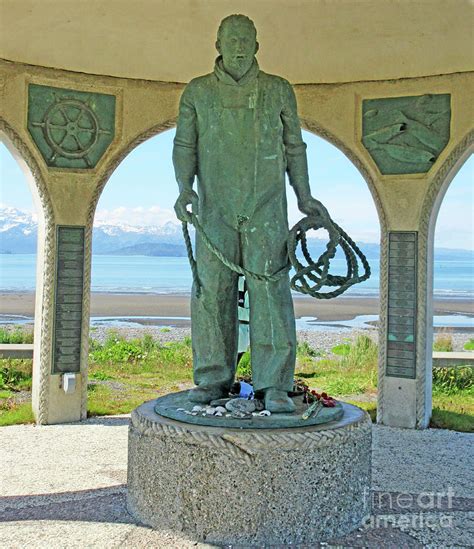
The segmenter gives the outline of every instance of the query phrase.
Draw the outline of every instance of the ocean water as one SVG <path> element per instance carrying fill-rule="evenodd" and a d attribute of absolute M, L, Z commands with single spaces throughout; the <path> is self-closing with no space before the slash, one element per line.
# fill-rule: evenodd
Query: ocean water
<path fill-rule="evenodd" d="M 135 316 L 90 316 L 90 327 L 123 328 L 146 328 L 152 326 L 159 326 L 161 330 L 165 327 L 171 329 L 183 325 L 183 321 L 191 321 L 190 317 Z M 304 317 L 296 318 L 296 330 L 323 332 L 331 332 L 350 331 L 354 329 L 374 329 L 378 321 L 378 315 L 360 315 L 351 320 L 327 321 L 321 321 L 313 317 Z M 433 317 L 433 328 L 452 329 L 460 328 L 474 330 L 474 317 L 460 314 L 442 315 Z M 24 325 L 31 324 L 34 319 L 29 316 L 0 314 L 0 326 L 9 324 Z"/>
<path fill-rule="evenodd" d="M 92 259 L 92 291 L 118 293 L 123 292 L 130 293 L 189 294 L 192 282 L 191 271 L 186 257 L 117 256 L 97 255 Z M 434 266 L 434 291 L 435 297 L 470 299 L 474 298 L 474 266 L 472 261 L 437 261 Z M 0 258 L 0 291 L 16 292 L 33 291 L 35 287 L 36 258 L 35 254 L 2 254 Z M 344 295 L 364 297 L 377 297 L 379 290 L 379 261 L 371 261 L 372 274 L 370 279 L 349 289 Z M 335 274 L 344 274 L 345 266 L 341 259 L 333 259 L 331 272 Z"/>

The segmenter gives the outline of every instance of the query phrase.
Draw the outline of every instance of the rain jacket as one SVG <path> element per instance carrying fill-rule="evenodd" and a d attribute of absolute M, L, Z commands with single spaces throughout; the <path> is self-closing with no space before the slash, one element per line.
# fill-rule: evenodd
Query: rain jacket
<path fill-rule="evenodd" d="M 308 182 L 306 146 L 302 139 L 294 92 L 289 82 L 282 78 L 260 71 L 255 58 L 251 69 L 237 82 L 223 68 L 222 57 L 218 57 L 212 73 L 193 79 L 186 87 L 181 97 L 178 123 L 174 142 L 173 161 L 177 180 L 181 187 L 190 189 L 196 175 L 198 180 L 199 210 L 201 219 L 217 219 L 236 229 L 244 222 L 252 219 L 263 205 L 273 207 L 273 216 L 286 223 L 285 172 L 288 172 L 290 183 L 296 187 L 299 181 Z"/>

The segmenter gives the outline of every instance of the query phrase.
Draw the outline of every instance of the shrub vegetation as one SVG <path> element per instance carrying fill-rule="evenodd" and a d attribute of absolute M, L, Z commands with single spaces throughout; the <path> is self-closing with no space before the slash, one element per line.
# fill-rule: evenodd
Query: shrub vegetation
<path fill-rule="evenodd" d="M 172 391 L 184 390 L 192 386 L 192 351 L 190 338 L 163 344 L 147 333 L 141 338 L 127 339 L 119 335 L 117 331 L 110 331 L 102 344 L 96 340 L 90 340 L 88 400 L 88 415 L 102 415 L 127 413 L 143 402 Z M 375 421 L 376 411 L 378 346 L 367 336 L 361 335 L 353 342 L 346 342 L 333 348 L 331 357 L 313 348 L 306 342 L 299 342 L 297 349 L 297 365 L 296 376 L 302 378 L 313 388 L 353 403 L 367 410 Z M 474 397 L 472 368 L 435 368 L 433 376 L 433 413 L 432 426 L 474 432 Z M 33 422 L 30 401 L 32 360 L 6 359 L 0 361 L 0 425 Z M 238 376 L 251 377 L 251 357 L 248 351 L 242 357 L 237 372 Z"/>
<path fill-rule="evenodd" d="M 436 352 L 453 352 L 453 347 L 452 336 L 446 333 L 442 333 L 437 335 L 434 341 L 433 346 L 433 350 Z"/>
<path fill-rule="evenodd" d="M 29 332 L 17 327 L 12 330 L 8 330 L 0 327 L 0 344 L 29 344 L 33 343 L 33 333 Z"/>

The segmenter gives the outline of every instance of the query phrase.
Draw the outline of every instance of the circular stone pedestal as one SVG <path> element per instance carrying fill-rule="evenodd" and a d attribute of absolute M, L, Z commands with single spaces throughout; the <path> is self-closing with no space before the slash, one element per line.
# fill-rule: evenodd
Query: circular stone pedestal
<path fill-rule="evenodd" d="M 318 426 L 288 429 L 233 429 L 186 424 L 157 415 L 154 410 L 155 400 L 142 405 L 132 413 L 129 435 L 128 476 L 128 510 L 141 522 L 155 528 L 182 532 L 198 540 L 219 544 L 306 544 L 342 535 L 359 526 L 364 516 L 370 513 L 370 486 L 371 422 L 367 413 L 354 406 L 343 404 L 344 414 L 342 419 Z"/>
<path fill-rule="evenodd" d="M 296 409 L 293 413 L 275 413 L 268 416 L 251 416 L 247 419 L 229 417 L 230 413 L 220 417 L 213 415 L 208 416 L 205 412 L 192 415 L 188 412 L 197 404 L 189 401 L 189 391 L 171 393 L 159 398 L 155 401 L 154 411 L 160 416 L 181 422 L 214 427 L 223 427 L 229 429 L 276 429 L 302 427 L 319 424 L 341 419 L 344 413 L 342 404 L 338 401 L 334 407 L 323 407 L 314 415 L 305 420 L 302 419 L 302 415 L 308 408 L 308 404 L 304 404 L 301 396 L 293 399 Z"/>

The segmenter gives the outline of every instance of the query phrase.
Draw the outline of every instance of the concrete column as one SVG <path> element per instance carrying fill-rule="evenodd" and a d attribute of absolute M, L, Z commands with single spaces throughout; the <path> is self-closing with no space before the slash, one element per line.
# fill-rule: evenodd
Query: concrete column
<path fill-rule="evenodd" d="M 431 300 L 420 299 L 421 295 L 427 295 L 428 254 L 426 249 L 426 242 L 420 242 L 418 230 L 389 230 L 383 235 L 384 245 L 384 254 L 381 264 L 381 319 L 379 331 L 380 348 L 378 422 L 390 426 L 408 428 L 424 428 L 428 426 L 431 413 L 431 364 L 432 322 L 427 322 L 427 318 L 431 318 Z"/>
<path fill-rule="evenodd" d="M 35 324 L 35 344 L 33 366 L 33 411 L 38 424 L 48 424 L 75 421 L 86 417 L 91 253 L 92 227 L 94 213 L 100 194 L 112 172 L 131 150 L 147 139 L 174 126 L 182 85 L 135 81 L 69 72 L 6 62 L 0 64 L 0 137 L 7 145 L 24 170 L 30 185 L 39 219 Z M 67 115 L 61 115 L 71 121 L 76 117 L 78 107 L 98 138 L 83 142 L 78 151 L 45 132 L 46 124 L 61 104 Z M 64 392 L 64 373 L 70 382 L 70 392 Z M 68 307 L 66 295 L 72 296 L 72 306 Z M 73 136 L 77 128 L 66 126 Z"/>
<path fill-rule="evenodd" d="M 29 185 L 38 216 L 37 259 L 35 310 L 32 401 L 34 415 L 38 423 L 47 424 L 78 420 L 84 415 L 81 403 L 81 379 L 74 375 L 76 383 L 75 391 L 66 394 L 62 388 L 63 382 L 62 372 L 58 371 L 58 352 L 55 356 L 55 329 L 57 325 L 56 310 L 57 280 L 57 211 L 55 211 L 51 197 L 51 174 L 46 170 L 35 149 L 31 148 L 17 130 L 4 119 L 0 119 L 0 135 L 22 169 Z M 72 364 L 72 369 L 77 366 Z"/>
<path fill-rule="evenodd" d="M 431 413 L 431 401 L 426 398 L 426 390 L 431 396 L 431 374 L 426 367 L 427 305 L 419 296 L 426 286 L 427 264 L 427 254 L 419 252 L 426 244 L 419 240 L 419 215 L 427 183 L 423 176 L 384 176 L 378 187 L 381 192 L 386 216 L 386 226 L 382 227 L 379 342 L 378 408 L 377 422 L 387 425 L 406 428 L 426 427 Z M 420 409 L 424 419 L 419 421 Z"/>
<path fill-rule="evenodd" d="M 434 237 L 437 215 L 446 191 L 455 175 L 474 149 L 474 131 L 469 131 L 444 159 L 437 171 L 415 181 L 385 181 L 384 204 L 388 220 L 388 228 L 382 236 L 381 285 L 380 293 L 381 305 L 379 334 L 380 350 L 378 387 L 379 391 L 377 422 L 395 427 L 424 429 L 429 426 L 432 410 L 433 289 Z M 413 335 L 414 357 L 409 344 L 405 350 L 395 341 L 398 335 L 407 337 Z M 413 332 L 403 329 L 403 318 L 409 318 L 412 314 L 414 319 Z M 400 252 L 399 238 L 415 242 L 414 246 L 400 246 L 405 249 Z M 413 186 L 402 192 L 404 184 Z M 414 272 L 409 260 L 414 257 Z"/>
<path fill-rule="evenodd" d="M 33 411 L 38 423 L 49 424 L 77 421 L 86 416 L 84 395 L 87 379 L 83 372 L 87 365 L 87 345 L 88 321 L 84 330 L 83 306 L 84 296 L 84 227 L 80 226 L 51 225 L 39 227 L 37 270 L 37 282 L 33 379 Z"/>

